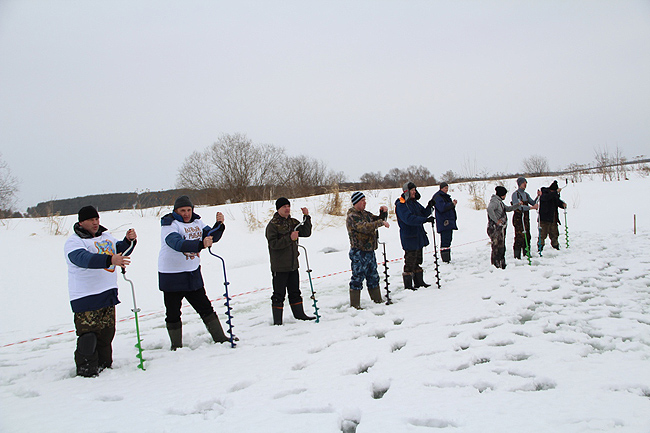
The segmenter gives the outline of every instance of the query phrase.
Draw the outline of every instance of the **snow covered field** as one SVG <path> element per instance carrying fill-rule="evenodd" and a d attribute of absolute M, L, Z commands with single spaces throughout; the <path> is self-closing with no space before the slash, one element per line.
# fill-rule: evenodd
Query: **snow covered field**
<path fill-rule="evenodd" d="M 466 185 L 451 185 L 450 195 L 458 200 L 459 231 L 454 234 L 452 264 L 440 264 L 442 291 L 433 287 L 407 293 L 401 289 L 402 251 L 392 209 L 399 190 L 366 192 L 370 212 L 385 204 L 391 209 L 391 228 L 380 230 L 381 240 L 386 241 L 393 305 L 373 305 L 364 289 L 361 312 L 348 307 L 349 258 L 344 218 L 323 215 L 324 196 L 293 200 L 294 216 L 305 205 L 313 215 L 314 235 L 300 241 L 308 250 L 321 317 L 320 323 L 295 321 L 286 308 L 283 327 L 271 326 L 270 277 L 264 227 L 275 209 L 270 201 L 196 209 L 211 224 L 217 210 L 225 213 L 227 230 L 213 251 L 226 259 L 238 346 L 212 344 L 202 322 L 189 306 L 183 310 L 185 348 L 170 352 L 161 293 L 157 289 L 156 265 L 159 246 L 159 217 L 170 209 L 100 213 L 102 223 L 119 238 L 132 226 L 140 238 L 127 274 L 136 288 L 146 371 L 138 370 L 130 286 L 120 277 L 117 334 L 114 341 L 114 368 L 93 379 L 74 377 L 75 338 L 67 293 L 67 276 L 62 247 L 67 237 L 49 235 L 46 220 L 4 220 L 0 226 L 0 285 L 4 301 L 0 305 L 0 432 L 311 432 L 541 432 L 650 432 L 650 205 L 645 196 L 650 189 L 650 179 L 632 176 L 629 181 L 603 183 L 597 179 L 569 185 L 561 194 L 569 206 L 570 249 L 566 249 L 563 225 L 558 252 L 547 247 L 542 258 L 535 253 L 531 264 L 512 259 L 512 225 L 508 227 L 506 271 L 490 266 L 485 211 L 472 210 Z M 202 267 L 208 293 L 225 328 L 222 263 L 204 252 Z M 425 280 L 436 283 L 432 248 L 425 249 Z M 312 313 L 304 256 L 301 261 L 306 310 Z M 529 193 L 552 182 L 550 178 L 529 179 Z M 438 189 L 420 188 L 423 204 Z M 77 216 L 65 217 L 64 228 L 70 229 Z M 485 189 L 486 200 L 495 188 L 492 182 Z M 516 185 L 512 179 L 505 184 L 511 194 Z M 633 235 L 634 213 L 640 227 Z"/>

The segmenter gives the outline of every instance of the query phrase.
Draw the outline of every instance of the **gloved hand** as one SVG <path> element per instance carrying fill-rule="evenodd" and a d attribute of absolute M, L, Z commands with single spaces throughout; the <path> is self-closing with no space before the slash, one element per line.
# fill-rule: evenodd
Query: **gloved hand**
<path fill-rule="evenodd" d="M 436 220 L 435 219 L 433 215 L 427 218 L 425 222 L 432 223 Z"/>
<path fill-rule="evenodd" d="M 428 202 L 427 207 L 429 207 L 433 208 L 435 206 L 435 202 L 433 198 Z"/>

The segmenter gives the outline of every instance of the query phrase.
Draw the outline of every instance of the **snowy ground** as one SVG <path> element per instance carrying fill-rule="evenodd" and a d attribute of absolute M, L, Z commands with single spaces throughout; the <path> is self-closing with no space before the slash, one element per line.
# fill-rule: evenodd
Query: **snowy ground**
<path fill-rule="evenodd" d="M 471 210 L 467 185 L 452 185 L 450 194 L 459 200 L 459 231 L 454 234 L 453 264 L 440 266 L 442 291 L 434 287 L 406 293 L 401 287 L 402 254 L 396 222 L 379 232 L 387 245 L 393 305 L 374 305 L 364 290 L 361 312 L 348 307 L 349 260 L 344 218 L 322 215 L 324 196 L 295 200 L 292 207 L 308 206 L 314 218 L 315 233 L 300 243 L 307 247 L 322 319 L 320 323 L 295 321 L 286 310 L 283 327 L 271 326 L 269 265 L 263 229 L 274 208 L 269 201 L 196 209 L 210 223 L 218 209 L 226 214 L 227 231 L 212 250 L 226 259 L 238 346 L 214 345 L 192 308 L 184 308 L 184 348 L 171 353 L 164 323 L 162 297 L 157 288 L 156 264 L 159 245 L 159 209 L 101 213 L 101 222 L 120 238 L 130 226 L 137 230 L 140 240 L 127 273 L 136 287 L 146 371 L 138 370 L 130 286 L 119 277 L 120 298 L 113 368 L 94 379 L 74 378 L 72 317 L 67 296 L 67 276 L 62 250 L 66 237 L 47 234 L 47 220 L 4 220 L 0 226 L 0 285 L 4 301 L 0 307 L 0 432 L 291 432 L 419 432 L 446 430 L 457 432 L 650 432 L 650 206 L 641 191 L 650 191 L 650 179 L 633 177 L 629 181 L 605 183 L 595 180 L 569 185 L 561 195 L 569 205 L 570 248 L 566 249 L 563 225 L 560 252 L 547 248 L 542 258 L 534 254 L 532 265 L 511 258 L 512 226 L 508 230 L 507 270 L 490 267 L 485 211 Z M 219 260 L 203 253 L 203 271 L 208 292 L 224 325 L 223 276 Z M 376 212 L 380 204 L 392 205 L 398 190 L 368 192 L 369 210 Z M 435 263 L 429 246 L 425 260 L 426 280 L 435 282 Z M 552 179 L 530 179 L 529 193 L 549 184 Z M 424 203 L 438 188 L 421 188 Z M 637 214 L 638 234 L 633 234 L 633 214 Z M 75 218 L 66 217 L 64 227 L 70 229 Z M 309 292 L 309 281 L 302 282 L 303 294 Z M 494 184 L 484 189 L 487 200 Z M 512 193 L 514 179 L 505 184 Z"/>

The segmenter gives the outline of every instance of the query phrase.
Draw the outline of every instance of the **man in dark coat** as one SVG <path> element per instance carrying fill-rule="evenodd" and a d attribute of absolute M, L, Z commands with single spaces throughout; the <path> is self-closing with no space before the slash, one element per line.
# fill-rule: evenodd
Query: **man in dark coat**
<path fill-rule="evenodd" d="M 400 230 L 400 238 L 402 246 L 405 252 L 405 261 L 403 273 L 404 284 L 406 289 L 414 290 L 420 287 L 429 287 L 430 285 L 424 282 L 422 265 L 423 259 L 423 247 L 429 245 L 429 241 L 425 230 L 423 226 L 425 223 L 434 221 L 434 217 L 431 214 L 433 205 L 430 201 L 425 209 L 418 201 L 420 196 L 413 182 L 409 182 L 403 185 L 403 193 L 395 203 L 395 210 Z"/>
<path fill-rule="evenodd" d="M 307 207 L 301 208 L 305 220 L 301 223 L 290 216 L 291 210 L 289 199 L 282 197 L 276 201 L 276 212 L 267 226 L 266 230 L 273 282 L 272 309 L 274 325 L 282 325 L 283 306 L 285 297 L 288 292 L 290 307 L 295 318 L 301 320 L 314 320 L 315 317 L 306 315 L 303 308 L 303 303 L 299 284 L 298 237 L 310 237 L 312 229 L 311 219 Z"/>
<path fill-rule="evenodd" d="M 446 182 L 441 182 L 439 191 L 435 193 L 432 199 L 435 207 L 436 227 L 438 233 L 440 233 L 441 241 L 441 248 L 440 252 L 442 260 L 448 264 L 451 260 L 451 245 L 453 234 L 453 230 L 458 230 L 456 222 L 457 218 L 456 209 L 457 200 L 452 200 L 448 193 L 449 187 Z"/>
<path fill-rule="evenodd" d="M 554 181 L 548 188 L 542 187 L 539 202 L 539 214 L 541 230 L 539 242 L 539 249 L 544 247 L 546 235 L 550 239 L 552 247 L 559 250 L 559 244 L 558 239 L 559 235 L 558 224 L 560 224 L 558 210 L 560 208 L 565 209 L 567 204 L 560 199 L 560 194 L 561 188 L 558 187 L 557 181 Z"/>

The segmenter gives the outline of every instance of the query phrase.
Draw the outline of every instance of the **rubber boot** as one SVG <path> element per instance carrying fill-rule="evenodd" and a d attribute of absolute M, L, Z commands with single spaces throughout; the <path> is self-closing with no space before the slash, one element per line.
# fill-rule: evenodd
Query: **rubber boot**
<path fill-rule="evenodd" d="M 375 303 L 379 304 L 384 302 L 382 298 L 382 297 L 379 286 L 373 288 L 369 288 L 368 290 L 370 297 Z"/>
<path fill-rule="evenodd" d="M 451 250 L 447 249 L 445 249 L 440 252 L 440 253 L 442 261 L 446 263 L 450 263 L 451 259 Z"/>
<path fill-rule="evenodd" d="M 361 294 L 361 290 L 355 290 L 351 289 L 349 290 L 350 298 L 350 306 L 358 310 L 361 310 L 360 301 Z"/>
<path fill-rule="evenodd" d="M 221 325 L 216 313 L 211 313 L 211 314 L 203 318 L 202 319 L 214 342 L 217 343 L 223 343 L 229 341 L 228 337 L 224 333 Z"/>
<path fill-rule="evenodd" d="M 514 248 L 514 258 L 517 259 L 521 259 L 521 248 Z"/>
<path fill-rule="evenodd" d="M 302 301 L 296 303 L 290 304 L 291 309 L 294 317 L 295 318 L 299 320 L 314 320 L 317 318 L 314 316 L 309 316 L 305 314 Z"/>
<path fill-rule="evenodd" d="M 414 272 L 413 277 L 414 287 L 417 288 L 422 287 L 426 288 L 430 287 L 430 284 L 427 284 L 423 279 L 423 271 L 418 271 Z"/>
<path fill-rule="evenodd" d="M 409 273 L 403 273 L 403 277 L 404 285 L 405 289 L 412 290 L 416 290 L 418 289 L 413 286 L 413 274 Z"/>
<path fill-rule="evenodd" d="M 277 305 L 272 305 L 272 309 L 273 323 L 275 325 L 282 325 L 283 321 L 283 307 L 282 305 L 276 306 Z"/>
<path fill-rule="evenodd" d="M 99 375 L 98 356 L 96 349 L 97 341 L 97 337 L 95 333 L 90 332 L 82 335 L 77 339 L 77 348 L 74 354 L 77 375 L 84 377 L 95 377 Z"/>
<path fill-rule="evenodd" d="M 175 351 L 179 348 L 183 348 L 182 341 L 182 321 L 172 323 L 166 323 L 167 330 L 170 338 L 171 344 L 171 351 Z"/>

